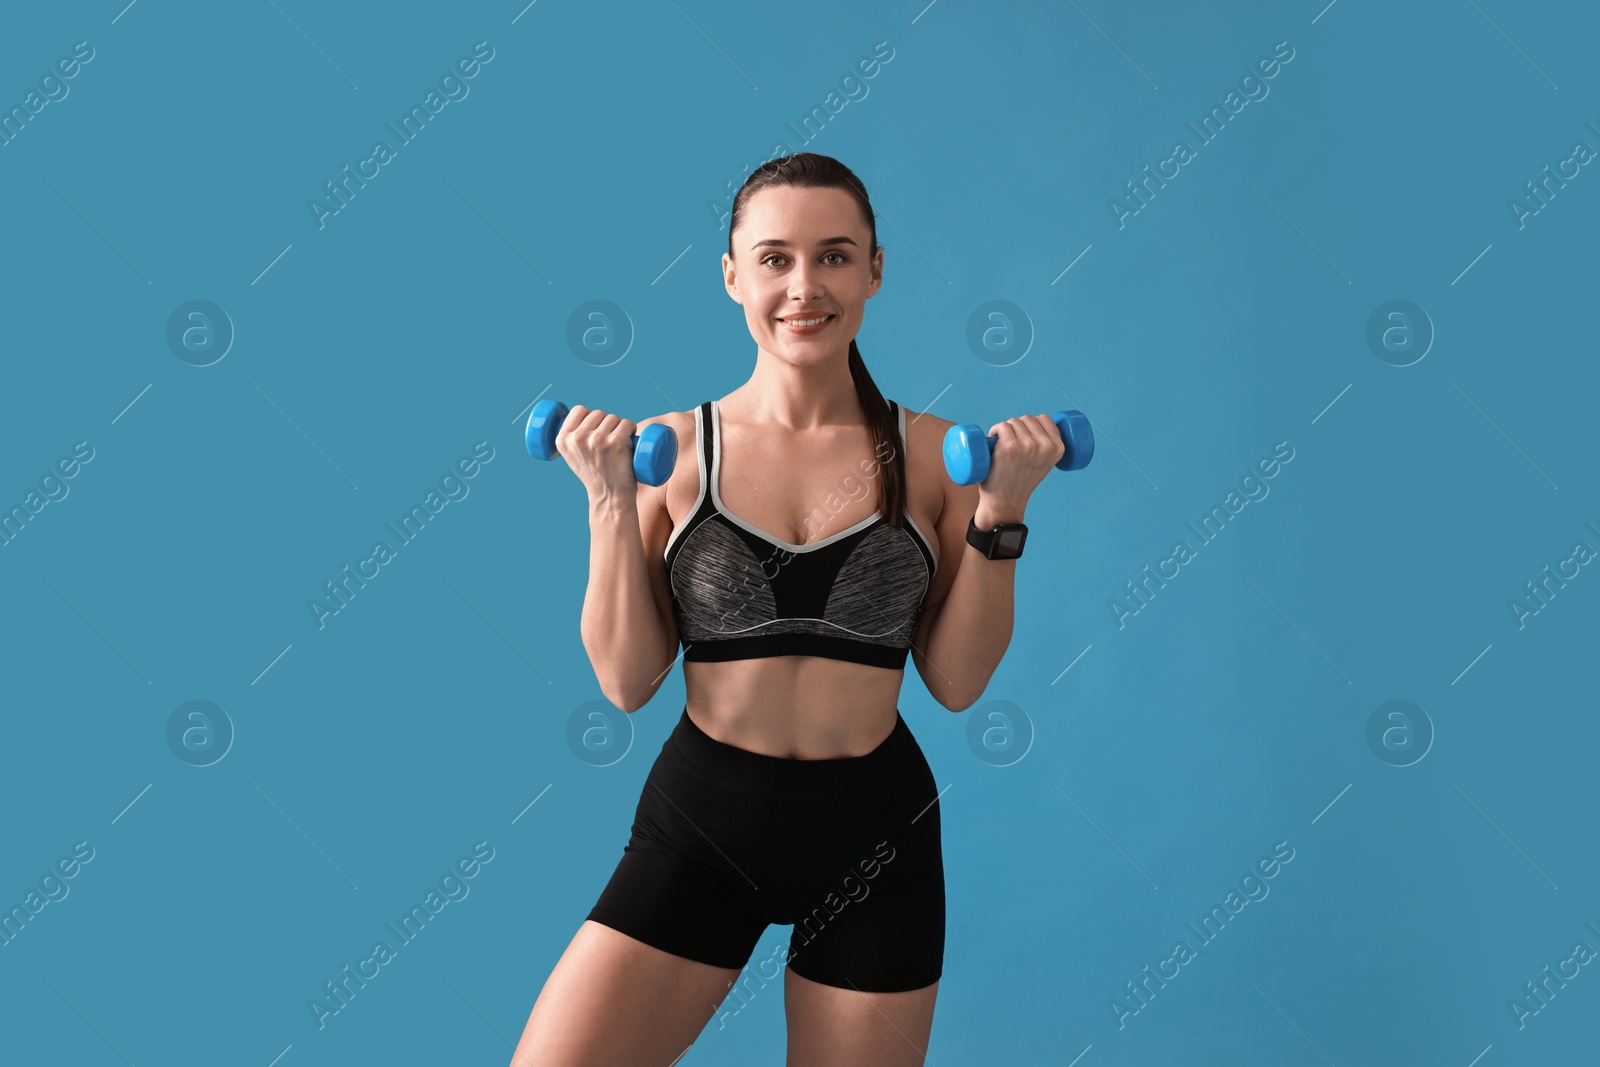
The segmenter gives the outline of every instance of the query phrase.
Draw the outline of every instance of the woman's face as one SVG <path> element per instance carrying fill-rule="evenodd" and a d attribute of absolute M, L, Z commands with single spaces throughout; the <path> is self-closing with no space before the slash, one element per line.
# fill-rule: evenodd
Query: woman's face
<path fill-rule="evenodd" d="M 737 229 L 731 235 L 734 256 L 723 254 L 724 283 L 731 298 L 743 307 L 750 333 L 762 350 L 793 364 L 814 364 L 842 356 L 860 329 L 866 299 L 876 294 L 881 282 L 882 248 L 869 258 L 871 237 L 855 198 L 842 189 L 781 186 L 762 189 L 747 200 Z M 820 325 L 799 327 L 794 324 L 825 318 Z"/>

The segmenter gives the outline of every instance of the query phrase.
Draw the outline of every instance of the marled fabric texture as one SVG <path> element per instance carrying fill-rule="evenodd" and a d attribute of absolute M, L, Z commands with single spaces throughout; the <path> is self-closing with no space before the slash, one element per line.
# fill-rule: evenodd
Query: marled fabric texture
<path fill-rule="evenodd" d="M 724 510 L 715 489 L 719 467 L 718 421 L 711 401 L 697 408 L 698 456 L 701 484 L 695 512 L 669 542 L 666 556 L 674 613 L 686 660 L 723 660 L 780 655 L 814 655 L 903 669 L 936 563 L 932 548 L 908 517 L 905 529 L 888 526 L 880 513 L 807 546 L 778 543 Z M 904 411 L 893 405 L 904 443 Z"/>

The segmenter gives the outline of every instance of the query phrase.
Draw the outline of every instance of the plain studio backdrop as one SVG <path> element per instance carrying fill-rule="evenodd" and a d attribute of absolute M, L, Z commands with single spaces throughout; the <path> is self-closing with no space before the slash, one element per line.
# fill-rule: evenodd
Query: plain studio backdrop
<path fill-rule="evenodd" d="M 731 192 L 767 157 L 806 149 L 840 158 L 868 185 L 887 264 L 858 343 L 885 396 L 960 423 L 1081 409 L 1099 445 L 1087 470 L 1050 474 L 1029 503 L 1012 645 L 980 702 L 952 716 L 909 671 L 900 705 L 939 779 L 949 897 L 947 954 L 928 1058 L 933 1064 L 1527 1065 L 1574 1061 L 1600 1037 L 1600 865 L 1594 849 L 1600 490 L 1594 434 L 1600 107 L 1594 4 L 1550 3 L 1530 20 L 1504 0 L 1410 3 L 820 3 L 242 4 L 111 2 L 8 9 L 0 39 L 0 194 L 10 206 L 0 268 L 0 604 L 4 604 L 0 1060 L 84 1064 L 504 1063 L 544 980 L 619 859 L 643 778 L 684 703 L 681 664 L 636 715 L 607 710 L 578 638 L 588 539 L 583 489 L 567 468 L 528 457 L 521 424 L 540 395 L 644 418 L 722 395 L 750 374 L 755 347 L 719 276 Z M 790 932 L 775 926 L 683 1065 L 776 1063 L 783 1043 L 783 990 L 757 967 Z"/>

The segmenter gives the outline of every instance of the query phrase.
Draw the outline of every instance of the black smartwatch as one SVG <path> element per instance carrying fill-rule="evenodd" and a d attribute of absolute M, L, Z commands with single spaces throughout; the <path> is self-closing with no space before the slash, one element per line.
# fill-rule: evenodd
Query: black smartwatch
<path fill-rule="evenodd" d="M 975 517 L 970 519 L 966 535 L 966 541 L 990 559 L 1006 560 L 1019 558 L 1022 554 L 1028 530 L 1024 523 L 1002 523 L 986 531 L 981 531 L 975 526 Z"/>

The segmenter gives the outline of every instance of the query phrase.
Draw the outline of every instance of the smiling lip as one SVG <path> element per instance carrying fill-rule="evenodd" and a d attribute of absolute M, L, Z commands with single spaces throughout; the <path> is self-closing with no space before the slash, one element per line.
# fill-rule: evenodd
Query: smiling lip
<path fill-rule="evenodd" d="M 835 316 L 831 314 L 827 315 L 823 322 L 808 326 L 794 326 L 791 321 L 803 321 L 823 317 L 813 314 L 790 316 L 787 320 L 779 317 L 779 320 L 789 332 L 800 334 L 810 334 L 824 329 L 834 320 Z"/>

